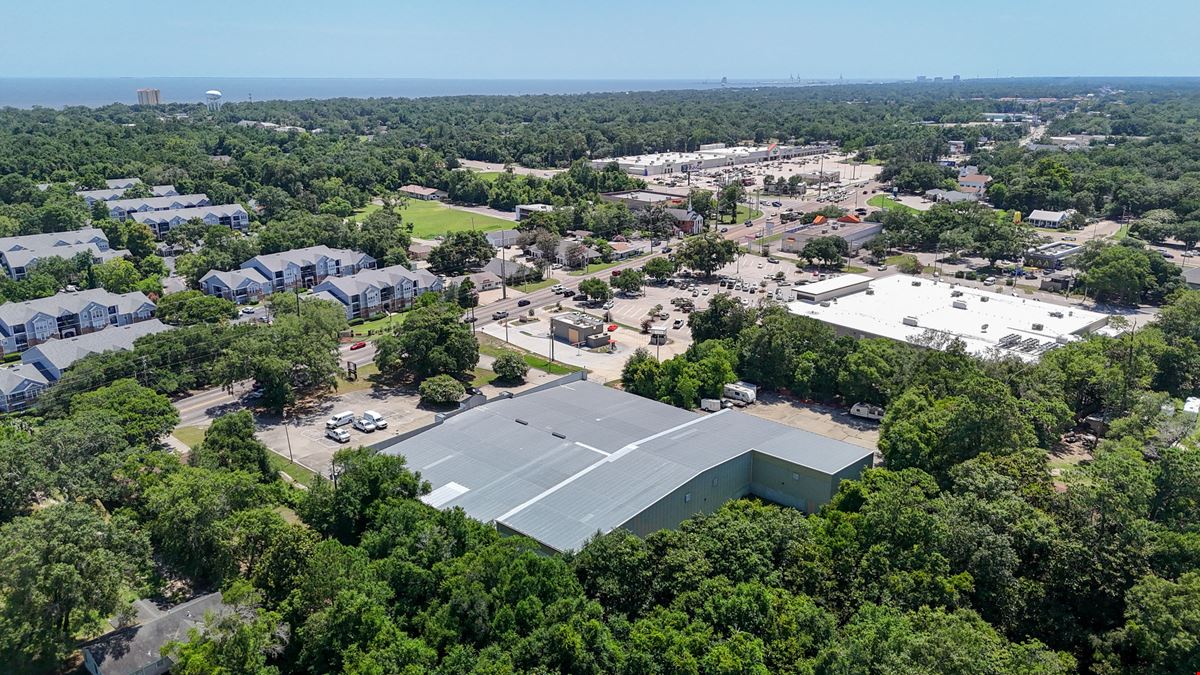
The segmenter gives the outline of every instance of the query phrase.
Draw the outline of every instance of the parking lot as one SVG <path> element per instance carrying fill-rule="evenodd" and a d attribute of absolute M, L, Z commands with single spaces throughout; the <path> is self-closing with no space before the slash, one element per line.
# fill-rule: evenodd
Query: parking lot
<path fill-rule="evenodd" d="M 873 450 L 877 447 L 879 436 L 879 423 L 850 416 L 844 408 L 813 403 L 807 403 L 784 398 L 777 395 L 760 391 L 758 400 L 753 404 L 743 408 L 743 412 Z M 877 452 L 876 464 L 881 459 Z"/>

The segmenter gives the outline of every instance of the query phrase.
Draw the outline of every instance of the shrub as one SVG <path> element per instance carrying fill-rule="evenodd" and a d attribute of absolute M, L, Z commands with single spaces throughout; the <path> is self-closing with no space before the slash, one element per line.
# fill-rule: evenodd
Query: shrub
<path fill-rule="evenodd" d="M 908 274 L 916 274 L 920 272 L 922 267 L 919 261 L 915 256 L 909 255 L 902 255 L 896 264 L 897 268 L 900 272 Z"/>
<path fill-rule="evenodd" d="M 419 386 L 419 391 L 423 400 L 429 404 L 438 405 L 443 405 L 457 402 L 465 396 L 465 390 L 463 384 L 449 375 L 438 375 L 425 379 Z"/>
<path fill-rule="evenodd" d="M 523 382 L 529 369 L 528 365 L 521 356 L 514 352 L 506 351 L 498 356 L 497 356 L 493 365 L 493 370 L 500 380 L 508 382 Z"/>
<path fill-rule="evenodd" d="M 964 272 L 961 270 L 959 270 L 955 272 L 954 277 L 960 279 L 964 278 Z"/>
<path fill-rule="evenodd" d="M 363 318 L 360 317 L 352 319 L 348 322 L 348 326 L 356 326 L 361 325 L 366 322 Z"/>

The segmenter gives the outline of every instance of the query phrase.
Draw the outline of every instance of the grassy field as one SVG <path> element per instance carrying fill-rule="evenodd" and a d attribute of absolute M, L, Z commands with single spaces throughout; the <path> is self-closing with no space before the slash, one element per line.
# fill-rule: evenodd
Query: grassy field
<path fill-rule="evenodd" d="M 448 207 L 440 202 L 410 199 L 400 213 L 403 219 L 414 224 L 413 236 L 420 238 L 430 238 L 452 232 L 474 229 L 488 231 L 516 227 L 514 221 Z M 375 204 L 370 204 L 354 212 L 350 219 L 360 222 L 382 206 Z"/>
<path fill-rule="evenodd" d="M 482 179 L 488 182 L 493 182 L 504 172 L 500 171 L 484 171 L 480 172 L 476 172 L 477 176 Z"/>
<path fill-rule="evenodd" d="M 344 379 L 344 370 L 339 372 L 337 379 L 337 393 L 342 394 L 350 392 L 366 390 L 372 388 L 373 384 L 369 377 L 379 373 L 378 367 L 373 363 L 370 363 L 359 366 L 357 370 L 358 376 L 356 380 L 352 381 Z"/>
<path fill-rule="evenodd" d="M 554 285 L 558 283 L 557 279 L 549 278 L 541 281 L 524 284 L 510 286 L 510 288 L 516 289 L 526 293 L 531 293 Z"/>
<path fill-rule="evenodd" d="M 908 210 L 915 211 L 913 208 L 898 202 L 884 195 L 876 195 L 867 200 L 867 204 L 876 208 Z"/>
<path fill-rule="evenodd" d="M 197 446 L 203 439 L 205 428 L 194 426 L 183 426 L 176 429 L 172 434 L 181 442 L 190 448 Z"/>
<path fill-rule="evenodd" d="M 386 316 L 382 316 L 378 318 L 367 321 L 361 324 L 349 327 L 356 336 L 368 337 L 371 331 L 374 331 L 375 335 L 369 337 L 376 337 L 389 331 L 390 327 L 402 325 L 408 316 L 408 312 L 399 312 Z"/>
<path fill-rule="evenodd" d="M 452 232 L 471 230 L 490 231 L 515 227 L 515 221 L 495 217 L 451 208 L 437 201 L 409 200 L 407 206 L 399 212 L 405 221 L 411 221 L 414 225 L 413 236 L 426 239 Z"/>
<path fill-rule="evenodd" d="M 496 378 L 496 374 L 492 371 L 488 369 L 480 367 L 476 367 L 473 372 L 473 377 L 471 385 L 475 387 L 481 387 L 492 382 Z"/>
<path fill-rule="evenodd" d="M 1124 239 L 1129 235 L 1130 225 L 1127 223 L 1120 225 L 1118 231 L 1114 233 L 1111 237 L 1113 241 L 1120 241 Z"/>
<path fill-rule="evenodd" d="M 287 458 L 272 451 L 268 453 L 268 460 L 273 470 L 286 472 L 290 476 L 299 483 L 310 487 L 316 475 L 316 474 L 307 468 L 295 463 L 291 462 Z"/>

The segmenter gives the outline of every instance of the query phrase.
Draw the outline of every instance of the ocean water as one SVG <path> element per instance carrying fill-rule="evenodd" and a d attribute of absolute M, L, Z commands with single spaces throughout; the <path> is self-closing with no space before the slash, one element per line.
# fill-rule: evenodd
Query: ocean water
<path fill-rule="evenodd" d="M 214 89 L 222 92 L 225 101 L 392 97 L 421 97 L 467 95 L 575 94 L 586 93 L 721 88 L 720 81 L 689 80 L 617 79 L 607 80 L 499 79 L 343 78 L 123 77 L 119 78 L 0 78 L 0 107 L 30 108 L 36 106 L 57 108 L 80 105 L 94 107 L 117 103 L 133 104 L 137 102 L 136 90 L 140 88 L 159 88 L 162 103 L 198 103 L 204 101 L 205 92 Z M 750 86 L 764 82 L 731 82 L 729 86 Z"/>

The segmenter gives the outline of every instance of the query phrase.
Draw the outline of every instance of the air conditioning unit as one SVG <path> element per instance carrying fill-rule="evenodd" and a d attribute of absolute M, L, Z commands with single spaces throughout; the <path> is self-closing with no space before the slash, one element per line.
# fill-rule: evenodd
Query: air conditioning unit
<path fill-rule="evenodd" d="M 1035 331 L 1041 331 L 1044 329 L 1044 325 L 1040 323 L 1034 323 L 1032 326 L 1032 330 Z"/>
<path fill-rule="evenodd" d="M 921 281 L 917 281 L 915 280 L 911 282 L 911 286 L 917 287 L 921 286 Z"/>
<path fill-rule="evenodd" d="M 980 296 L 979 300 L 982 302 L 986 302 L 988 301 L 988 297 L 986 296 Z"/>
<path fill-rule="evenodd" d="M 918 326 L 918 321 L 917 317 L 913 316 L 907 316 L 902 319 L 902 323 L 905 325 L 916 327 Z"/>
<path fill-rule="evenodd" d="M 823 301 L 819 303 L 821 307 L 830 307 L 831 305 L 832 304 L 828 301 Z"/>
<path fill-rule="evenodd" d="M 955 300 L 952 304 L 953 308 L 958 309 L 963 309 L 963 310 L 967 309 L 967 305 L 966 301 L 962 300 Z"/>
<path fill-rule="evenodd" d="M 866 295 L 874 295 L 875 293 L 874 289 L 869 288 L 865 290 Z"/>

